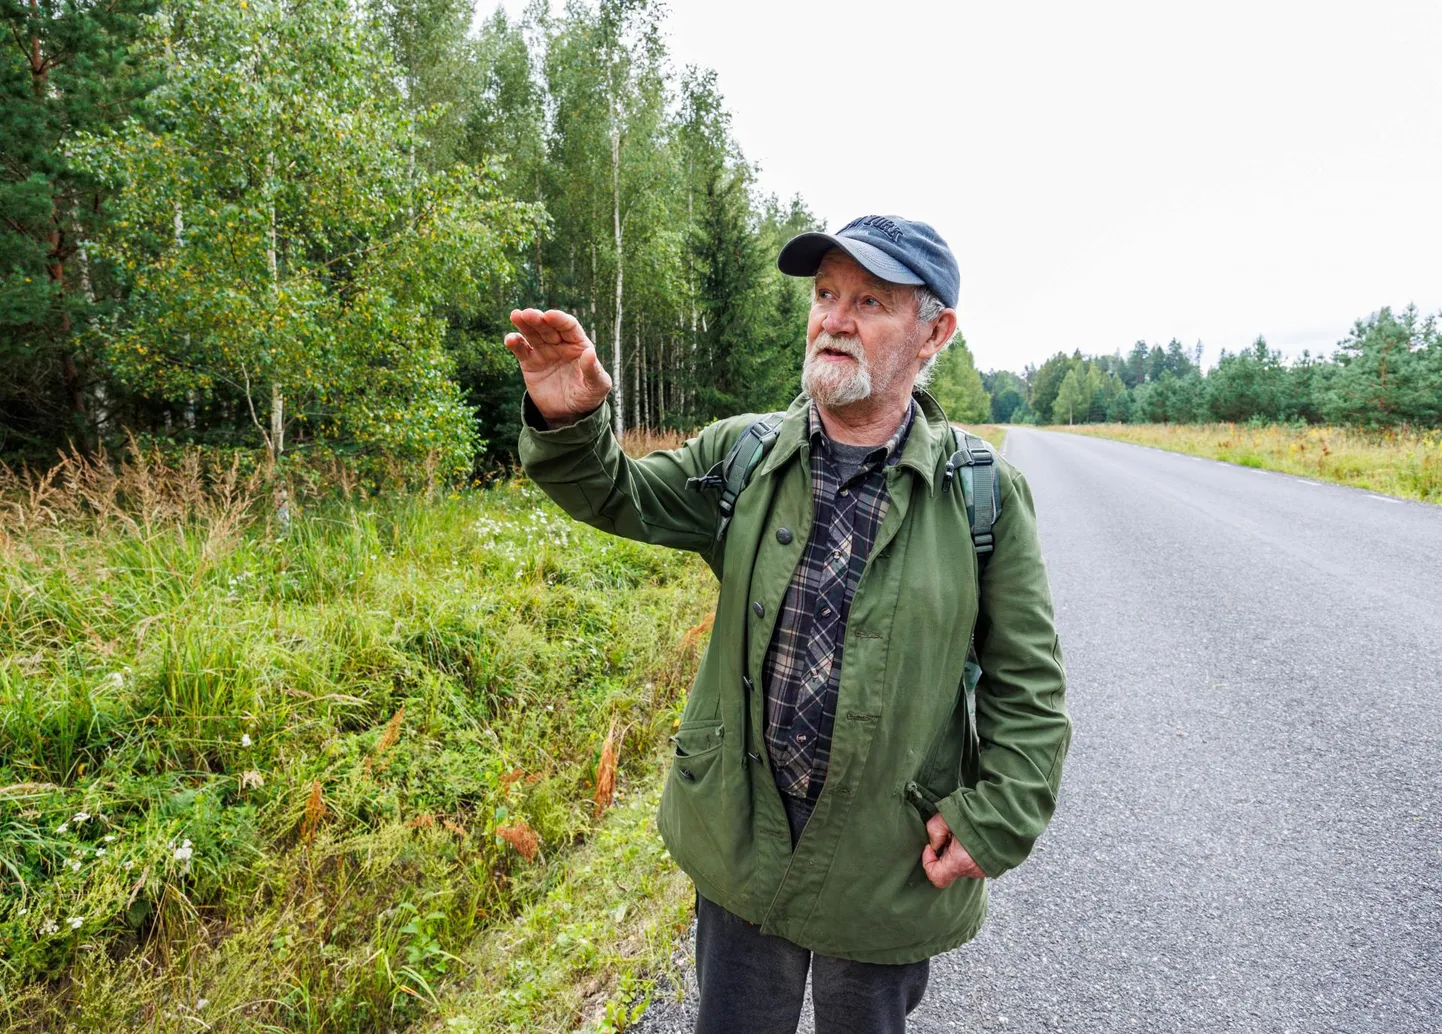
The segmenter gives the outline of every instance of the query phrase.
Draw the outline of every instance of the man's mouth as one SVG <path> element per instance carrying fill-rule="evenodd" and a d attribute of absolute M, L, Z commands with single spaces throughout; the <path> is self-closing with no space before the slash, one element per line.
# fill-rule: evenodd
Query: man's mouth
<path fill-rule="evenodd" d="M 830 348 L 823 347 L 817 351 L 818 357 L 830 360 L 845 359 L 855 361 L 855 357 L 846 352 Z"/>

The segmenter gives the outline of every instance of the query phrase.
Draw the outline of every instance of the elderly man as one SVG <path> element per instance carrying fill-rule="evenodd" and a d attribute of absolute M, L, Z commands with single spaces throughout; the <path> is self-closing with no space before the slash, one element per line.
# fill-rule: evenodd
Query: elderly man
<path fill-rule="evenodd" d="M 928 224 L 869 215 L 833 234 L 807 233 L 788 241 L 777 262 L 788 275 L 815 277 L 800 395 L 781 416 L 770 449 L 732 450 L 756 419 L 745 415 L 715 422 L 676 450 L 628 459 L 611 433 L 610 378 L 575 318 L 559 311 L 515 310 L 506 344 L 519 360 L 526 381 L 520 451 L 526 472 L 570 515 L 607 532 L 702 553 L 722 583 L 713 633 L 674 736 L 675 754 L 657 817 L 661 836 L 697 888 L 698 1033 L 795 1031 L 810 969 L 818 1034 L 901 1031 L 926 986 L 930 957 L 973 938 L 986 914 L 986 882 L 1022 862 L 1052 814 L 1071 727 L 1064 703 L 1064 676 L 1029 488 L 1018 471 L 996 458 L 999 508 L 990 536 L 971 534 L 974 515 L 953 473 L 958 441 L 938 403 L 916 383 L 955 334 L 958 270 L 950 249 Z M 723 507 L 717 495 L 726 461 L 736 450 L 760 456 L 744 489 Z"/>

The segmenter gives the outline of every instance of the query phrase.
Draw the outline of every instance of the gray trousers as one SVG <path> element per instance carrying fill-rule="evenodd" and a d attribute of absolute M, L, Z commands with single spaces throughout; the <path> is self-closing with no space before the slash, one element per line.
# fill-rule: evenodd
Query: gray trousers
<path fill-rule="evenodd" d="M 700 995 L 696 1034 L 795 1034 L 800 1017 L 809 968 L 811 974 L 816 1034 L 902 1034 L 907 1016 L 921 1000 L 928 982 L 929 960 L 899 966 L 864 963 L 817 954 L 779 937 L 762 934 L 761 929 L 697 894 L 696 969 Z M 805 803 L 784 796 L 794 845 L 812 809 Z"/>

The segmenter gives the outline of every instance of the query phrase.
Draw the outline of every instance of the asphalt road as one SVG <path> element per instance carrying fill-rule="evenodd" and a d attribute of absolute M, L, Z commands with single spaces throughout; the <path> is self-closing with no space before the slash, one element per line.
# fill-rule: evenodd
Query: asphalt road
<path fill-rule="evenodd" d="M 1098 439 L 1013 428 L 1003 450 L 1033 486 L 1063 642 L 1076 732 L 1056 818 L 1027 864 L 993 883 L 991 918 L 976 941 L 934 961 L 930 988 L 909 1027 L 911 1031 L 1103 1032 L 1442 1032 L 1442 508 Z M 689 1029 L 690 1002 L 656 1004 L 641 1027 L 652 1034 Z"/>

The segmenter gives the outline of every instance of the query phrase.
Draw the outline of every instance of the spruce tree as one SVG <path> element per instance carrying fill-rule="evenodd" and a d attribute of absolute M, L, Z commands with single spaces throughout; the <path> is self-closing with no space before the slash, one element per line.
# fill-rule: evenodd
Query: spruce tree
<path fill-rule="evenodd" d="M 130 49 L 142 31 L 143 19 L 157 8 L 154 0 L 113 0 L 105 4 L 80 4 L 56 0 L 0 0 L 0 19 L 9 42 L 0 61 L 0 269 L 0 412 L 5 412 L 3 451 L 45 457 L 57 443 L 88 449 L 109 412 L 103 372 L 80 340 L 80 331 L 114 304 L 114 293 L 104 270 L 89 260 L 83 248 L 104 218 L 105 192 L 92 177 L 74 167 L 69 152 L 78 135 L 103 133 L 126 118 L 135 99 L 145 94 L 156 82 L 155 67 L 136 61 Z"/>

